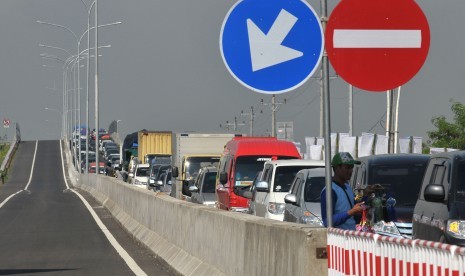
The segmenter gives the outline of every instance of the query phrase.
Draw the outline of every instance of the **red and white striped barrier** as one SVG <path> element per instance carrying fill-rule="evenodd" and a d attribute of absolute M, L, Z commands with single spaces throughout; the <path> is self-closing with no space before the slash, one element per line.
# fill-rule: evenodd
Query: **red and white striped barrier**
<path fill-rule="evenodd" d="M 397 276 L 415 276 L 419 275 L 426 276 L 465 276 L 465 247 L 462 247 L 440 243 L 422 240 L 414 240 L 382 236 L 376 234 L 330 228 L 328 230 L 327 248 L 328 254 L 328 275 L 346 275 L 369 276 L 375 275 L 384 276 L 390 275 Z"/>

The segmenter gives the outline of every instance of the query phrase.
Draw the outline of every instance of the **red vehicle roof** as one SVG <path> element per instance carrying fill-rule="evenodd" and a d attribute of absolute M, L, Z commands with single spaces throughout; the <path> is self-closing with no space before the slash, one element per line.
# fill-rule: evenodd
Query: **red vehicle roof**
<path fill-rule="evenodd" d="M 235 155 L 258 155 L 256 154 L 265 155 L 288 156 L 292 157 L 301 158 L 301 157 L 296 147 L 292 142 L 280 140 L 274 137 L 235 137 L 226 144 L 225 148 L 224 153 L 230 152 Z"/>

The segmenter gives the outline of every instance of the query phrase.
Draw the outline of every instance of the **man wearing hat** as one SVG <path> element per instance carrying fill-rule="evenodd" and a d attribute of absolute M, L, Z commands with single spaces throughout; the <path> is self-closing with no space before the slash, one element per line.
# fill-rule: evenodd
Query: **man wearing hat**
<path fill-rule="evenodd" d="M 360 164 L 360 161 L 355 161 L 349 152 L 338 152 L 333 158 L 331 164 L 334 175 L 332 181 L 332 200 L 333 212 L 332 219 L 333 227 L 348 230 L 355 230 L 356 223 L 354 217 L 354 216 L 362 213 L 362 202 L 355 204 L 354 200 L 355 196 L 348 182 L 351 177 L 354 165 L 355 164 Z M 321 212 L 324 224 L 327 228 L 326 190 L 326 186 L 321 192 Z"/>

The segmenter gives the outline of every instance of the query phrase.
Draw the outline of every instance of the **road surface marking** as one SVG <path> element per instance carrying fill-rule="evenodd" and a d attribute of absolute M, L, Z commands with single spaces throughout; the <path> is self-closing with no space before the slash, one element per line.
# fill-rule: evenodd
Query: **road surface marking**
<path fill-rule="evenodd" d="M 124 249 L 118 242 L 106 227 L 93 209 L 83 196 L 73 189 L 70 190 L 75 193 L 81 200 L 91 214 L 100 229 L 117 252 L 125 262 L 135 275 L 146 276 L 148 275 L 141 269 L 130 255 Z M 61 154 L 62 164 L 63 177 L 67 187 L 69 187 L 66 178 L 64 167 L 64 162 L 62 146 L 62 142 L 60 140 L 60 150 Z"/>

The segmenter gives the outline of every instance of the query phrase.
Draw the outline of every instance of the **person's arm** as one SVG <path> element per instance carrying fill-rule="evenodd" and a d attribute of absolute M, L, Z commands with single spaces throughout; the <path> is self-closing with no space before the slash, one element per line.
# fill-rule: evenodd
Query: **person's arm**
<path fill-rule="evenodd" d="M 332 219 L 333 225 L 331 226 L 335 227 L 339 225 L 344 223 L 348 219 L 351 217 L 348 213 L 349 212 L 342 212 L 334 214 L 333 213 Z M 327 217 L 326 212 L 327 214 L 326 201 L 326 189 L 324 189 L 321 194 L 321 198 L 320 202 L 321 206 L 321 213 L 324 226 L 327 227 Z M 337 202 L 337 197 L 336 193 L 332 190 L 332 203 L 333 209 L 334 211 L 336 200 Z"/>

